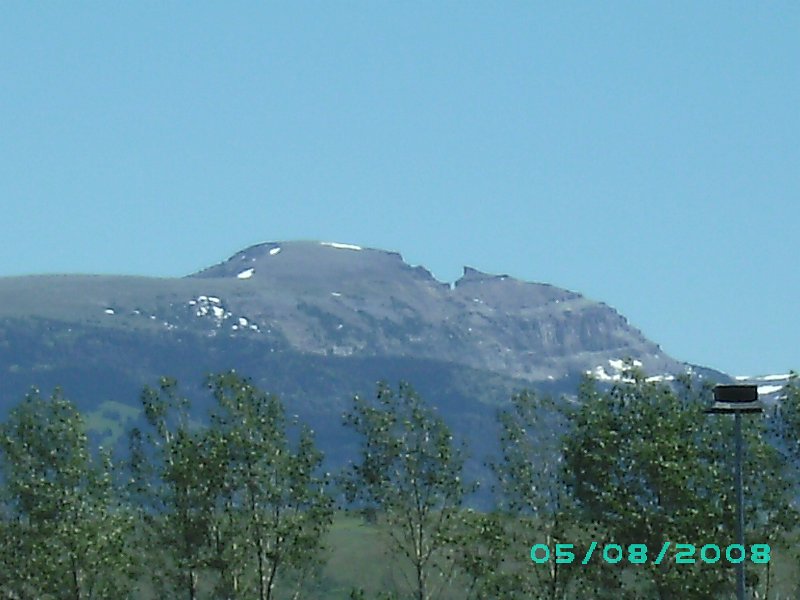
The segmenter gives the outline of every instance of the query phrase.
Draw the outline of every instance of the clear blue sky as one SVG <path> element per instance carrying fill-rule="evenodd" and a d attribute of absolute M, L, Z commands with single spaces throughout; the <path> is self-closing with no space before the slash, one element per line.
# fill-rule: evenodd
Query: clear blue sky
<path fill-rule="evenodd" d="M 251 244 L 266 240 L 323 239 L 397 250 L 412 264 L 425 264 L 441 281 L 457 280 L 463 265 L 570 288 L 612 305 L 674 357 L 743 375 L 800 369 L 800 238 L 800 5 L 796 2 L 370 2 L 294 3 L 4 3 L 0 29 L 0 275 L 62 272 L 184 275 L 214 263 Z"/>

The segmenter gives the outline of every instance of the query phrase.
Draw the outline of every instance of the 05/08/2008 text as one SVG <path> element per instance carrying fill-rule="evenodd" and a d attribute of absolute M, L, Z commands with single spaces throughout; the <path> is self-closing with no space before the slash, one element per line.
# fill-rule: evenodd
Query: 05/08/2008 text
<path fill-rule="evenodd" d="M 723 559 L 732 564 L 737 564 L 746 560 L 747 550 L 743 545 L 732 544 L 722 549 L 717 544 L 705 544 L 699 548 L 699 558 L 703 563 L 714 564 Z M 626 557 L 624 547 L 618 544 L 609 543 L 604 545 L 601 554 L 602 560 L 612 565 L 623 561 Z M 675 545 L 675 564 L 693 564 L 697 562 L 695 556 L 697 549 L 694 544 L 679 544 Z M 627 562 L 634 564 L 643 564 L 648 562 L 648 547 L 644 544 L 629 544 L 627 548 Z M 555 544 L 554 559 L 556 563 L 569 564 L 575 562 L 574 544 Z M 770 546 L 766 544 L 754 544 L 749 547 L 750 561 L 757 564 L 769 563 L 770 559 Z M 550 548 L 544 544 L 534 544 L 531 548 L 530 555 L 532 561 L 539 564 L 548 562 L 552 559 Z M 672 542 L 664 542 L 658 554 L 652 562 L 657 565 L 663 561 Z M 598 546 L 598 542 L 593 541 L 581 560 L 582 565 L 588 564 Z"/>

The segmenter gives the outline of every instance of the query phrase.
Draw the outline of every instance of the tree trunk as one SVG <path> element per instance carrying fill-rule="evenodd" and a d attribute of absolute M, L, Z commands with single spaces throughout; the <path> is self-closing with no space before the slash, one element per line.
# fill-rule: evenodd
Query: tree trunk
<path fill-rule="evenodd" d="M 197 596 L 197 575 L 194 569 L 190 568 L 188 572 L 188 584 L 189 600 L 196 600 Z"/>
<path fill-rule="evenodd" d="M 267 600 L 270 600 L 272 597 L 272 591 L 274 587 L 275 583 L 275 579 L 277 571 L 277 561 L 273 561 L 272 565 L 271 565 L 269 578 L 267 586 Z"/>
<path fill-rule="evenodd" d="M 79 569 L 76 562 L 75 556 L 74 555 L 71 557 L 72 569 L 71 568 L 73 591 L 72 596 L 74 600 L 81 600 L 82 596 L 81 595 L 80 578 Z"/>
<path fill-rule="evenodd" d="M 426 586 L 426 580 L 424 567 L 419 560 L 416 565 L 417 580 L 418 588 L 417 600 L 428 600 L 428 596 Z"/>
<path fill-rule="evenodd" d="M 263 541 L 261 538 L 259 531 L 256 535 L 257 540 L 258 568 L 259 594 L 259 600 L 266 600 L 265 579 L 263 549 Z"/>

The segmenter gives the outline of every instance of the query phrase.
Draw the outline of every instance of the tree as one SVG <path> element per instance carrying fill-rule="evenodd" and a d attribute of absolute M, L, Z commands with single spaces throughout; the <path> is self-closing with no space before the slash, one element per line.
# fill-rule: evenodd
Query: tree
<path fill-rule="evenodd" d="M 268 600 L 275 597 L 277 584 L 282 575 L 295 576 L 295 598 L 304 580 L 319 562 L 323 536 L 332 523 L 332 500 L 327 491 L 327 477 L 318 475 L 323 455 L 315 448 L 312 431 L 302 427 L 294 449 L 288 435 L 284 409 L 277 396 L 265 393 L 233 371 L 209 377 L 208 385 L 217 401 L 211 428 L 225 466 L 215 520 L 216 541 L 220 552 L 220 592 Z M 240 572 L 242 563 L 252 565 L 256 573 L 255 590 L 247 594 Z M 236 540 L 242 532 L 245 538 Z"/>
<path fill-rule="evenodd" d="M 484 513 L 468 509 L 458 514 L 451 539 L 454 545 L 454 562 L 464 581 L 463 598 L 467 600 L 478 599 L 487 600 L 497 598 L 528 598 L 531 591 L 535 586 L 531 584 L 526 556 L 525 546 L 529 545 L 530 539 L 520 540 L 525 535 L 519 533 L 506 513 L 498 511 Z M 523 527 L 524 531 L 529 532 L 530 528 Z M 521 560 L 514 560 L 515 554 Z"/>
<path fill-rule="evenodd" d="M 57 389 L 49 399 L 42 398 L 36 389 L 29 393 L 21 404 L 11 411 L 7 421 L 0 426 L 0 479 L 4 483 L 0 535 L 0 588 L 11 597 L 50 597 L 80 600 L 125 596 L 131 587 L 131 555 L 125 543 L 131 527 L 131 517 L 117 502 L 113 488 L 111 458 L 104 452 L 96 459 L 90 455 L 83 421 L 77 410 Z"/>
<path fill-rule="evenodd" d="M 769 429 L 776 446 L 780 449 L 782 471 L 788 496 L 789 508 L 786 512 L 787 522 L 781 527 L 774 528 L 771 538 L 779 540 L 787 548 L 792 548 L 796 559 L 800 562 L 800 554 L 797 533 L 800 529 L 800 473 L 800 381 L 796 372 L 792 371 L 787 383 L 782 390 L 781 399 L 770 415 L 769 422 Z M 800 577 L 796 577 L 797 590 L 800 594 Z M 790 539 L 789 532 L 794 532 L 795 540 Z M 770 575 L 769 564 L 767 564 L 767 581 Z"/>
<path fill-rule="evenodd" d="M 603 392 L 592 379 L 585 381 L 579 392 L 580 407 L 571 415 L 571 432 L 565 443 L 565 457 L 570 487 L 585 520 L 602 524 L 612 542 L 623 547 L 627 561 L 629 545 L 637 544 L 648 552 L 646 562 L 636 565 L 638 575 L 644 575 L 640 589 L 626 592 L 635 596 L 645 590 L 660 598 L 684 596 L 702 599 L 731 591 L 733 569 L 731 564 L 707 564 L 699 560 L 693 565 L 674 565 L 674 543 L 715 543 L 723 548 L 733 542 L 734 497 L 732 481 L 732 443 L 731 426 L 728 419 L 711 418 L 703 414 L 705 388 L 698 388 L 686 379 L 677 393 L 665 384 L 646 380 L 639 370 L 631 368 L 624 379 Z M 749 521 L 762 529 L 769 495 L 780 496 L 780 481 L 769 477 L 768 465 L 772 455 L 752 425 L 748 425 L 748 469 L 758 467 L 765 477 L 758 486 L 753 485 L 748 492 Z M 665 542 L 673 543 L 673 551 L 657 566 L 650 554 L 657 553 Z"/>
<path fill-rule="evenodd" d="M 131 501 L 138 506 L 144 529 L 139 535 L 156 551 L 149 566 L 151 576 L 163 595 L 175 596 L 183 593 L 191 600 L 197 599 L 199 571 L 206 566 L 210 552 L 212 516 L 221 474 L 213 458 L 213 447 L 207 431 L 190 422 L 188 399 L 179 396 L 175 379 L 162 377 L 157 388 L 146 387 L 142 394 L 144 413 L 151 430 L 147 434 L 135 428 L 131 433 L 131 477 L 129 489 Z"/>
<path fill-rule="evenodd" d="M 360 462 L 352 465 L 342 478 L 348 501 L 357 503 L 363 510 L 376 510 L 385 522 L 392 542 L 391 550 L 394 556 L 408 561 L 413 571 L 413 581 L 406 581 L 416 600 L 430 600 L 432 593 L 432 574 L 437 573 L 445 579 L 444 571 L 451 567 L 453 521 L 462 505 L 465 489 L 462 479 L 463 460 L 461 451 L 453 445 L 452 435 L 442 419 L 433 412 L 407 383 L 400 383 L 396 394 L 386 383 L 379 383 L 374 403 L 355 396 L 353 410 L 345 415 L 344 423 L 355 430 L 361 438 Z"/>
<path fill-rule="evenodd" d="M 562 446 L 564 437 L 568 431 L 568 421 L 562 408 L 551 398 L 526 390 L 512 397 L 510 408 L 499 412 L 501 461 L 490 464 L 498 481 L 499 503 L 503 508 L 504 519 L 494 521 L 495 526 L 502 525 L 502 539 L 512 548 L 529 546 L 533 543 L 544 543 L 553 553 L 556 545 L 566 543 L 577 545 L 581 543 L 573 514 L 574 506 L 566 486 Z M 585 567 L 559 563 L 552 559 L 540 565 L 523 564 L 524 571 L 508 572 L 512 565 L 496 565 L 480 578 L 482 582 L 505 579 L 505 597 L 544 598 L 552 599 L 579 594 L 576 575 L 583 574 Z M 495 582 L 495 587 L 503 584 Z"/>
<path fill-rule="evenodd" d="M 318 563 L 322 537 L 332 523 L 332 500 L 326 490 L 326 479 L 318 474 L 323 455 L 315 447 L 312 432 L 302 427 L 293 444 L 288 434 L 283 406 L 277 397 L 265 393 L 234 372 L 208 376 L 207 385 L 217 402 L 208 426 L 192 420 L 189 400 L 179 396 L 175 380 L 162 378 L 157 389 L 146 388 L 141 397 L 150 432 L 133 431 L 131 437 L 131 480 L 129 488 L 131 501 L 140 506 L 145 525 L 143 536 L 165 552 L 150 569 L 161 596 L 185 595 L 191 600 L 198 597 L 202 573 L 214 590 L 215 597 L 275 599 L 278 582 L 283 578 L 283 590 L 293 587 L 296 598 L 304 580 Z"/>
<path fill-rule="evenodd" d="M 782 445 L 785 462 L 784 467 L 787 478 L 792 480 L 796 485 L 800 485 L 800 379 L 796 373 L 792 372 L 787 383 L 782 391 L 781 398 L 772 420 L 772 430 Z"/>

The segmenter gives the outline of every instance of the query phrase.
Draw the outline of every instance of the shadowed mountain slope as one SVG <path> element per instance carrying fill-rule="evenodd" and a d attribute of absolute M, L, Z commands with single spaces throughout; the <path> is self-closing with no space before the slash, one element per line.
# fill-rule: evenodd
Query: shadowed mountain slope
<path fill-rule="evenodd" d="M 144 384 L 154 384 L 160 375 L 175 375 L 191 395 L 199 398 L 198 412 L 210 401 L 201 391 L 204 373 L 235 368 L 284 398 L 289 413 L 298 415 L 316 427 L 324 450 L 339 461 L 347 458 L 350 446 L 339 422 L 354 393 L 371 394 L 378 379 L 410 381 L 445 416 L 459 438 L 470 441 L 477 459 L 488 448 L 486 424 L 515 390 L 528 386 L 555 393 L 572 393 L 585 371 L 608 381 L 620 376 L 625 357 L 636 360 L 649 375 L 662 376 L 684 372 L 688 366 L 668 356 L 612 308 L 576 293 L 545 284 L 524 282 L 506 275 L 489 275 L 468 267 L 454 286 L 437 281 L 425 268 L 409 266 L 398 253 L 334 243 L 308 242 L 270 242 L 247 248 L 221 263 L 183 278 L 59 275 L 0 278 L 0 408 L 4 411 L 34 384 L 46 390 L 59 384 L 88 416 L 99 435 L 115 439 L 120 431 L 112 426 L 123 405 L 138 409 L 138 395 Z M 728 379 L 723 374 L 710 372 L 720 382 Z"/>

